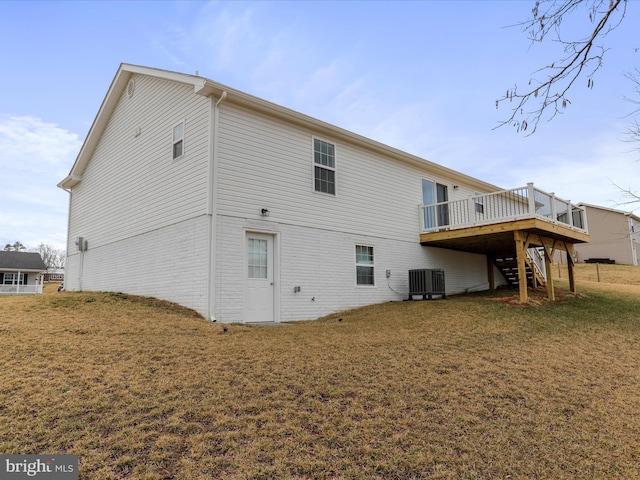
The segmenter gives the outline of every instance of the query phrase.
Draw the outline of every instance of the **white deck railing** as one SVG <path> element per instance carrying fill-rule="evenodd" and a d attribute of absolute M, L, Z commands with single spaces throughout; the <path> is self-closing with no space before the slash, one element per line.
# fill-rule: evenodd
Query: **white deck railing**
<path fill-rule="evenodd" d="M 554 194 L 545 192 L 534 187 L 532 182 L 523 187 L 488 194 L 476 195 L 464 199 L 419 206 L 421 231 L 423 233 L 474 226 L 492 224 L 531 218 L 541 218 L 556 224 L 560 224 L 587 233 L 587 222 L 585 209 L 555 196 Z"/>

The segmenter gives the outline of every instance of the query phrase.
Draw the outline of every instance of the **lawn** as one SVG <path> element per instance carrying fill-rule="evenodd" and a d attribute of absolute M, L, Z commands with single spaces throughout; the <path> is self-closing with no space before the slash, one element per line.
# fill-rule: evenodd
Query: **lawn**
<path fill-rule="evenodd" d="M 595 282 L 621 284 L 640 285 L 640 268 L 629 265 L 603 264 L 592 264 L 580 263 L 575 266 L 577 278 L 584 282 Z M 556 278 L 568 279 L 568 275 L 565 264 L 555 264 L 552 270 Z"/>
<path fill-rule="evenodd" d="M 121 294 L 54 292 L 35 297 L 0 297 L 0 454 L 70 453 L 79 455 L 81 479 L 255 479 L 266 478 L 353 479 L 536 479 L 637 478 L 640 473 L 640 281 L 629 280 L 624 286 L 583 280 L 580 268 L 577 272 L 579 295 L 569 295 L 561 278 L 557 302 L 540 301 L 533 307 L 508 305 L 495 299 L 517 294 L 510 290 L 455 296 L 443 301 L 390 303 L 344 312 L 316 321 L 265 327 L 215 324 L 175 305 Z"/>

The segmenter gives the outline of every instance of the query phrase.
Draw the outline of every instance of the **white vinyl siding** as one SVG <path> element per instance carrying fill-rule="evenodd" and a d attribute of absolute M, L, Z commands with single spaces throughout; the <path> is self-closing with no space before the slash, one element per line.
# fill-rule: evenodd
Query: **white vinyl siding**
<path fill-rule="evenodd" d="M 193 93 L 193 87 L 140 75 L 135 75 L 136 89 L 132 98 L 123 93 L 84 173 L 81 181 L 72 191 L 69 231 L 69 254 L 77 253 L 73 239 L 81 235 L 89 241 L 90 249 L 179 222 L 206 213 L 208 196 L 209 130 L 210 107 L 209 100 Z M 172 149 L 172 128 L 182 121 L 188 125 L 189 154 L 178 162 L 173 162 L 169 153 Z"/>
<path fill-rule="evenodd" d="M 420 179 L 429 173 L 427 169 L 392 159 L 339 140 L 331 138 L 339 155 L 338 161 L 339 173 L 336 177 L 337 196 L 316 194 L 309 186 L 314 184 L 312 164 L 314 139 L 318 133 L 225 102 L 220 105 L 220 125 L 218 151 L 218 210 L 220 214 L 254 219 L 259 218 L 261 209 L 268 208 L 271 221 L 331 230 L 377 236 L 417 242 L 420 234 L 419 205 L 422 199 Z M 438 182 L 447 185 L 457 184 L 461 187 L 450 194 L 450 201 L 469 197 L 474 192 L 458 179 L 435 178 Z"/>

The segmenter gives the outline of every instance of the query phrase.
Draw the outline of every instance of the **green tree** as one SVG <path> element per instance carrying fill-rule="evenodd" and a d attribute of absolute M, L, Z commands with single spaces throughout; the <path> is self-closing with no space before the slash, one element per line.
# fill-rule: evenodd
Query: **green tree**
<path fill-rule="evenodd" d="M 24 250 L 27 248 L 19 241 L 17 241 L 12 244 L 7 243 L 4 248 L 5 251 L 19 251 Z"/>

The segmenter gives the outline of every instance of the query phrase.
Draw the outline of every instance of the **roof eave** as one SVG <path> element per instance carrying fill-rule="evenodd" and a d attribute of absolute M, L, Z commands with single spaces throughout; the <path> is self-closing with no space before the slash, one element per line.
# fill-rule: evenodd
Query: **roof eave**
<path fill-rule="evenodd" d="M 72 175 L 70 174 L 57 184 L 57 187 L 67 191 L 69 191 L 74 187 L 81 181 L 81 177 L 78 175 Z"/>
<path fill-rule="evenodd" d="M 448 178 L 459 180 L 460 182 L 489 192 L 502 190 L 502 188 L 488 183 L 460 172 L 403 151 L 350 131 L 280 105 L 262 99 L 238 90 L 233 89 L 206 79 L 204 84 L 199 90 L 196 86 L 196 93 L 201 95 L 219 97 L 226 91 L 227 95 L 225 102 L 238 104 L 246 108 L 263 113 L 314 131 L 321 135 L 326 135 L 336 139 L 341 139 L 388 157 L 423 168 L 428 168 L 433 172 Z"/>
<path fill-rule="evenodd" d="M 16 272 L 23 273 L 21 272 L 32 273 L 38 273 L 45 272 L 48 270 L 45 268 L 41 269 L 25 268 L 12 268 L 0 267 L 0 271 L 5 272 Z"/>
<path fill-rule="evenodd" d="M 193 86 L 196 94 L 208 97 L 221 97 L 223 92 L 227 92 L 226 101 L 238 104 L 314 131 L 321 135 L 325 135 L 350 142 L 382 155 L 423 168 L 427 168 L 436 174 L 456 180 L 482 190 L 497 191 L 501 188 L 460 172 L 405 152 L 352 132 L 293 110 L 212 81 L 203 77 L 123 63 L 116 74 L 87 135 L 69 175 L 57 185 L 68 191 L 80 182 L 84 171 L 117 104 L 120 97 L 132 75 L 136 74 L 147 75 Z"/>

